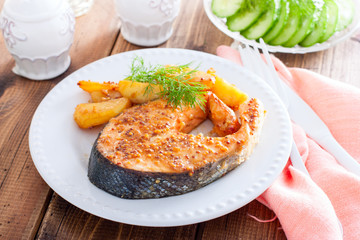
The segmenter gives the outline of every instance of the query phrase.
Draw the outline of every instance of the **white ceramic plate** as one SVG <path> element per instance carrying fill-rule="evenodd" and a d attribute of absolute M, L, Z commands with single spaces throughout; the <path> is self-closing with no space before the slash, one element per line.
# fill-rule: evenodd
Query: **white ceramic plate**
<path fill-rule="evenodd" d="M 290 48 L 279 46 L 275 46 L 267 45 L 268 50 L 271 52 L 277 52 L 299 54 L 303 54 L 313 52 L 321 51 L 329 48 L 345 40 L 354 34 L 360 27 L 360 15 L 357 10 L 360 9 L 360 0 L 354 0 L 356 10 L 355 11 L 355 15 L 353 20 L 351 24 L 345 29 L 339 32 L 337 32 L 330 38 L 325 42 L 316 44 L 310 47 L 302 47 L 298 45 L 294 47 Z M 212 0 L 203 0 L 204 8 L 207 15 L 211 22 L 221 31 L 228 36 L 241 43 L 246 44 L 257 47 L 261 49 L 261 45 L 254 40 L 249 40 L 244 37 L 238 32 L 234 32 L 230 31 L 226 25 L 226 18 L 220 18 L 214 15 L 211 9 L 211 4 Z"/>
<path fill-rule="evenodd" d="M 270 88 L 257 77 L 239 66 L 229 61 L 210 54 L 190 50 L 178 49 L 145 49 L 118 54 L 99 60 L 84 67 L 67 77 L 51 90 L 41 103 L 35 113 L 30 127 L 29 140 L 31 154 L 35 165 L 42 177 L 55 192 L 74 205 L 92 214 L 111 220 L 130 224 L 146 226 L 174 226 L 190 224 L 204 221 L 218 217 L 233 211 L 245 205 L 261 194 L 272 183 L 282 170 L 286 163 L 290 152 L 292 133 L 288 114 L 279 99 Z M 250 159 L 222 178 L 198 190 L 183 195 L 158 199 L 136 200 L 125 200 L 109 194 L 90 183 L 87 176 L 88 160 L 91 148 L 101 128 L 86 130 L 79 129 L 73 119 L 73 112 L 77 104 L 88 102 L 91 97 L 77 86 L 78 80 L 109 81 L 117 81 L 122 79 L 129 73 L 131 61 L 136 56 L 142 56 L 146 63 L 157 64 L 183 64 L 193 61 L 195 66 L 200 64 L 200 70 L 206 70 L 211 67 L 215 68 L 218 74 L 230 82 L 235 84 L 246 93 L 263 101 L 267 111 L 267 115 L 260 141 Z"/>

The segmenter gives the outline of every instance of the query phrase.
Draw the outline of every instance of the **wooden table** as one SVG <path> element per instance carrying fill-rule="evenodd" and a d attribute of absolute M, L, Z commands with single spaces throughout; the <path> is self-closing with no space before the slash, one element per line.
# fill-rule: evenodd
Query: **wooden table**
<path fill-rule="evenodd" d="M 114 222 L 97 217 L 81 210 L 61 198 L 41 178 L 32 161 L 29 150 L 29 126 L 36 108 L 49 91 L 66 76 L 87 64 L 113 54 L 141 48 L 125 41 L 121 34 L 120 22 L 116 15 L 113 0 L 96 1 L 90 12 L 76 19 L 75 38 L 71 50 L 72 63 L 69 69 L 59 77 L 46 81 L 33 81 L 15 75 L 11 70 L 14 65 L 14 61 L 6 49 L 4 39 L 0 37 L 0 161 L 0 239 L 160 239 L 286 239 L 285 235 L 278 220 L 268 223 L 260 223 L 249 217 L 249 213 L 262 219 L 271 219 L 275 214 L 255 200 L 240 209 L 222 217 L 202 223 L 179 227 L 159 228 L 136 226 Z M 360 87 L 360 44 L 358 39 L 352 38 L 326 51 L 304 55 L 276 54 L 287 66 L 302 67 L 350 84 Z M 208 19 L 203 9 L 202 0 L 182 1 L 182 8 L 174 27 L 175 31 L 170 39 L 158 47 L 192 49 L 215 54 L 216 49 L 220 44 L 230 45 L 233 41 L 214 27 Z M 0 0 L 0 6 L 3 6 L 4 0 Z"/>

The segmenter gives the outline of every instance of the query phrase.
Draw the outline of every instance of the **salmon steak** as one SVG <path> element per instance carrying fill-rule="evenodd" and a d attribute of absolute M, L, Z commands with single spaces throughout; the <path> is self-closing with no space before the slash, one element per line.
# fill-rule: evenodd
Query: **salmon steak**
<path fill-rule="evenodd" d="M 201 108 L 197 106 L 192 108 L 184 106 L 175 108 L 167 104 L 166 100 L 160 99 L 126 109 L 118 116 L 110 120 L 101 132 L 93 145 L 90 157 L 88 171 L 88 177 L 93 184 L 111 194 L 126 199 L 135 199 L 158 198 L 182 194 L 198 189 L 220 178 L 238 166 L 249 157 L 258 141 L 265 116 L 265 111 L 262 104 L 258 99 L 252 98 L 239 105 L 236 113 L 222 102 L 214 93 L 208 92 L 205 106 Z M 194 135 L 188 134 L 208 117 L 213 123 L 216 136 Z"/>

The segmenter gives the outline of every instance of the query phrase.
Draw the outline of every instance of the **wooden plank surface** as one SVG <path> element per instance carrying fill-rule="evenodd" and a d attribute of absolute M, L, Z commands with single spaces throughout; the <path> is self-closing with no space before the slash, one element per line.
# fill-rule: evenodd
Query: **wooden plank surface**
<path fill-rule="evenodd" d="M 28 132 L 32 117 L 38 105 L 46 94 L 62 79 L 73 71 L 93 61 L 106 56 L 110 53 L 114 42 L 119 32 L 119 20 L 115 18 L 112 4 L 103 4 L 96 2 L 93 11 L 97 14 L 91 14 L 77 19 L 75 34 L 75 40 L 71 49 L 72 64 L 66 73 L 54 79 L 47 81 L 33 81 L 15 75 L 11 71 L 14 61 L 6 50 L 3 37 L 0 38 L 1 54 L 0 63 L 0 122 L 1 130 L 0 168 L 0 239 L 30 239 L 35 237 L 49 202 L 52 192 L 39 175 L 31 159 L 29 151 Z M 4 1 L 0 2 L 2 8 Z"/>
<path fill-rule="evenodd" d="M 71 51 L 72 62 L 70 68 L 62 75 L 50 81 L 33 81 L 17 76 L 11 72 L 14 62 L 5 48 L 4 39 L 0 36 L 0 148 L 0 239 L 164 239 L 286 239 L 278 219 L 268 223 L 260 223 L 249 216 L 253 215 L 261 219 L 273 219 L 274 213 L 255 200 L 242 208 L 227 215 L 202 223 L 179 227 L 161 228 L 142 227 L 119 223 L 103 219 L 85 212 L 72 205 L 53 192 L 41 178 L 32 162 L 28 145 L 28 132 L 32 116 L 44 96 L 62 79 L 74 71 L 91 62 L 109 55 L 142 48 L 126 42 L 120 34 L 120 23 L 115 13 L 112 0 L 96 1 L 90 12 L 76 19 L 75 39 Z M 326 51 L 304 55 L 276 54 L 287 66 L 302 67 L 350 84 L 360 87 L 360 71 L 359 64 L 360 41 L 354 37 Z M 174 26 L 174 33 L 170 39 L 158 47 L 188 48 L 215 54 L 218 45 L 231 45 L 232 40 L 215 28 L 207 18 L 203 9 L 202 0 L 190 1 L 182 1 L 182 8 Z M 5 0 L 0 0 L 1 9 Z"/>

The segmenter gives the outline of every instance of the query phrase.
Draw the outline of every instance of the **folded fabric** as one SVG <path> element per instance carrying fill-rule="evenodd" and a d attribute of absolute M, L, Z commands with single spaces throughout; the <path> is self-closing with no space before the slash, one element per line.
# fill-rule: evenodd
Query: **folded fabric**
<path fill-rule="evenodd" d="M 288 239 L 340 239 L 351 240 L 360 239 L 360 177 L 346 170 L 338 164 L 335 158 L 319 146 L 315 141 L 308 137 L 301 127 L 293 124 L 293 133 L 296 144 L 311 178 L 291 166 L 289 161 L 281 174 L 276 180 L 257 200 L 273 210 L 277 216 Z M 288 68 L 276 57 L 272 56 L 273 62 L 280 78 L 293 88 L 302 99 L 306 101 L 327 125 L 335 138 L 359 163 L 360 161 L 360 89 L 328 78 L 310 71 L 298 68 Z M 235 50 L 227 46 L 218 46 L 217 55 L 241 64 L 240 54 Z M 338 226 L 337 217 L 340 221 L 343 229 Z"/>

